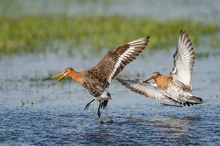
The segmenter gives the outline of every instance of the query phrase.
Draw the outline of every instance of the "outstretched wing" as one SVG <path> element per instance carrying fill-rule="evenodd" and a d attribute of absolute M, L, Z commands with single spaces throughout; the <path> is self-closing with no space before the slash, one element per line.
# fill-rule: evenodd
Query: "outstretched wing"
<path fill-rule="evenodd" d="M 155 99 L 169 101 L 173 101 L 169 97 L 168 93 L 167 93 L 159 88 L 156 84 L 148 83 L 150 82 L 145 82 L 137 80 L 132 80 L 120 78 L 116 78 L 116 80 L 117 80 L 123 85 L 132 91 L 133 91 L 142 95 Z"/>
<path fill-rule="evenodd" d="M 176 51 L 173 57 L 174 57 L 174 67 L 171 72 L 170 74 L 173 76 L 173 80 L 176 84 L 182 88 L 187 91 L 192 91 L 192 73 L 195 60 L 195 55 L 194 50 L 192 46 L 192 44 L 187 34 L 183 31 L 183 32 L 181 31 L 178 38 L 177 46 Z"/>
<path fill-rule="evenodd" d="M 149 36 L 147 37 L 141 38 L 134 41 L 128 43 L 119 47 L 115 48 L 107 53 L 101 61 L 96 65 L 89 70 L 91 71 L 104 81 L 108 83 L 109 84 L 118 74 L 126 65 L 132 61 L 144 50 L 147 45 L 149 41 Z"/>

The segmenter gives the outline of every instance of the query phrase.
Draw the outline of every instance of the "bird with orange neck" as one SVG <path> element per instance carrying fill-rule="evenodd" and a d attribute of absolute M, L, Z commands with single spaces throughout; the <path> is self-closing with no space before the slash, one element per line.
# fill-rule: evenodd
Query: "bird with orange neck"
<path fill-rule="evenodd" d="M 170 74 L 171 75 L 162 75 L 158 72 L 154 72 L 150 78 L 144 81 L 136 80 L 132 80 L 121 78 L 116 78 L 116 79 L 129 89 L 135 92 L 151 98 L 161 100 L 174 102 L 175 104 L 173 105 L 164 103 L 163 105 L 172 106 L 182 107 L 182 105 L 188 105 L 188 106 L 196 104 L 201 104 L 203 100 L 199 97 L 194 96 L 191 94 L 192 90 L 192 76 L 193 68 L 195 60 L 195 56 L 194 49 L 190 40 L 188 36 L 185 32 L 181 31 L 178 38 L 177 44 L 176 51 L 173 57 L 174 57 L 174 66 Z M 152 79 L 154 82 L 150 82 Z"/>
<path fill-rule="evenodd" d="M 70 77 L 74 81 L 78 83 L 83 87 L 88 90 L 91 95 L 96 99 L 91 100 L 85 107 L 84 109 L 88 109 L 91 103 L 96 100 L 99 102 L 98 112 L 97 113 L 99 118 L 101 114 L 100 109 L 105 109 L 111 97 L 110 93 L 107 90 L 112 80 L 123 70 L 125 66 L 131 62 L 136 59 L 137 56 L 144 50 L 147 45 L 149 41 L 149 36 L 147 37 L 141 38 L 123 45 L 115 48 L 105 54 L 104 58 L 96 65 L 91 68 L 87 70 L 81 71 L 76 71 L 72 68 L 68 67 L 63 71 L 60 73 L 52 77 L 52 79 L 54 79 L 59 78 L 54 82 L 50 85 L 50 86 L 57 82 L 65 77 Z"/>

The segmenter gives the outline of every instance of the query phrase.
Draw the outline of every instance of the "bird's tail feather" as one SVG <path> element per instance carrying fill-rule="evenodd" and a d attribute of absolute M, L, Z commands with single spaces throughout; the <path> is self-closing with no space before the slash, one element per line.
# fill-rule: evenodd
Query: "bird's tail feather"
<path fill-rule="evenodd" d="M 186 105 L 191 106 L 189 105 L 200 104 L 203 102 L 202 98 L 194 96 L 189 96 L 191 97 L 187 98 L 186 102 L 183 103 L 184 107 Z"/>

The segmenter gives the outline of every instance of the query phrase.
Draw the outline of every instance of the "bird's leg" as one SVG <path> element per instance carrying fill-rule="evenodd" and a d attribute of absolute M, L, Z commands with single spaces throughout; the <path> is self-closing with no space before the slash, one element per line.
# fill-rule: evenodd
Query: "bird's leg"
<path fill-rule="evenodd" d="M 182 107 L 182 105 L 172 104 L 161 103 L 163 107 L 164 106 L 171 106 L 178 107 Z"/>
<path fill-rule="evenodd" d="M 100 118 L 101 115 L 100 110 L 101 106 L 101 102 L 100 101 L 97 113 L 99 118 Z"/>
<path fill-rule="evenodd" d="M 92 102 L 96 100 L 94 99 L 92 100 L 88 103 L 86 105 L 84 109 L 84 110 L 88 110 L 89 107 Z"/>

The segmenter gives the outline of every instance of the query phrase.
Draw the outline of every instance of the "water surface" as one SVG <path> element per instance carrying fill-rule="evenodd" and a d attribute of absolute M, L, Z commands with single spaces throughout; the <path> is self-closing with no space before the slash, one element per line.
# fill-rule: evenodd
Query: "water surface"
<path fill-rule="evenodd" d="M 46 87 L 52 82 L 45 79 L 54 74 L 59 72 L 66 67 L 70 66 L 79 71 L 90 67 L 98 62 L 103 54 L 91 56 L 87 53 L 80 55 L 74 52 L 72 56 L 64 53 L 52 54 L 37 54 L 6 56 L 0 55 L 0 145 L 77 145 L 81 144 L 100 145 L 190 145 L 220 145 L 220 67 L 219 69 L 220 59 L 219 55 L 205 57 L 201 58 L 197 57 L 194 69 L 193 80 L 193 94 L 204 99 L 204 104 L 194 106 L 179 108 L 161 106 L 161 101 L 157 101 L 134 93 L 128 90 L 116 81 L 113 81 L 109 89 L 113 99 L 109 103 L 107 109 L 103 111 L 101 119 L 98 119 L 96 112 L 99 104 L 95 101 L 87 112 L 83 110 L 86 103 L 92 99 L 92 96 L 79 85 L 69 80 L 58 83 L 50 88 Z M 34 1 L 21 0 L 15 1 L 1 1 L 0 10 L 0 16 L 6 16 L 8 15 L 13 17 L 31 15 L 55 16 L 60 15 L 71 17 L 79 15 L 117 15 L 134 18 L 138 17 L 151 18 L 164 21 L 172 19 L 184 19 L 209 23 L 220 24 L 220 0 L 215 0 L 210 1 L 202 0 L 183 0 L 179 1 L 173 0 L 161 0 L 157 1 L 151 0 L 145 1 L 141 0 L 133 1 L 129 0 L 123 1 L 103 1 L 97 0 L 92 2 L 78 1 L 46 1 L 42 0 Z M 130 78 L 136 78 L 145 79 L 151 75 L 154 71 L 158 71 L 163 74 L 167 74 L 171 71 L 173 64 L 172 54 L 174 50 L 168 52 L 157 52 L 149 55 L 146 53 L 130 64 L 125 69 L 120 75 Z M 208 55 L 210 46 L 199 46 L 203 50 L 208 50 Z M 107 123 L 111 117 L 114 123 Z M 99 122 L 104 120 L 104 124 Z"/>
<path fill-rule="evenodd" d="M 175 144 L 173 145 L 191 144 L 208 145 L 206 144 L 220 145 L 220 115 L 219 117 L 220 103 L 219 94 L 220 88 L 220 71 L 218 65 L 220 62 L 219 56 L 213 57 L 209 57 L 196 60 L 193 79 L 193 94 L 204 99 L 204 103 L 201 105 L 179 108 L 161 106 L 160 101 L 153 100 L 129 91 L 124 87 L 120 85 L 117 81 L 113 81 L 109 90 L 112 95 L 113 100 L 110 101 L 107 110 L 102 111 L 102 118 L 99 120 L 96 114 L 98 103 L 94 102 L 88 111 L 83 111 L 84 105 L 93 98 L 81 86 L 69 80 L 61 82 L 50 88 L 46 87 L 52 82 L 43 80 L 51 74 L 57 73 L 67 66 L 71 66 L 78 70 L 82 70 L 91 66 L 100 60 L 101 56 L 92 57 L 76 56 L 48 54 L 46 55 L 34 55 L 7 57 L 2 57 L 0 61 L 0 98 L 0 144 L 5 145 L 53 145 L 76 144 L 91 144 L 95 145 L 100 144 L 104 145 L 109 144 L 119 145 L 123 144 L 138 145 Z M 126 67 L 124 71 L 119 75 L 123 76 L 125 75 L 131 78 L 135 78 L 146 79 L 153 72 L 157 70 L 164 74 L 168 73 L 172 68 L 172 52 L 159 52 L 152 55 L 143 55 Z M 113 123 L 108 123 L 110 117 L 113 119 Z M 99 123 L 104 120 L 104 124 Z"/>

